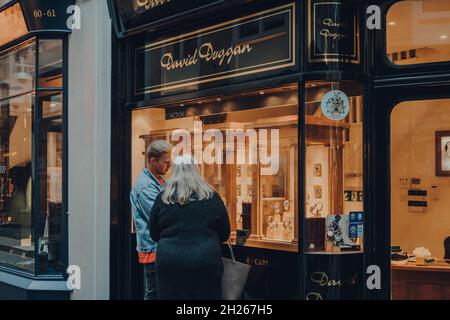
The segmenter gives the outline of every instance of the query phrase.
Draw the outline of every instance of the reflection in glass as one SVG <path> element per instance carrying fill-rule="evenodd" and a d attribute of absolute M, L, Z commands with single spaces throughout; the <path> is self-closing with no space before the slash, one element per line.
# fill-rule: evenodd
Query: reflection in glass
<path fill-rule="evenodd" d="M 306 84 L 306 186 L 305 195 L 306 199 L 305 210 L 307 235 L 306 244 L 308 251 L 325 252 L 340 252 L 346 246 L 358 251 L 362 248 L 363 240 L 363 207 L 362 134 L 362 107 L 361 88 L 358 84 L 346 83 L 315 82 Z"/>
<path fill-rule="evenodd" d="M 38 166 L 39 200 L 39 234 L 38 255 L 39 259 L 38 268 L 39 273 L 52 273 L 62 271 L 63 266 L 62 259 L 62 172 L 63 146 L 62 117 L 62 92 L 41 92 L 39 95 L 39 109 L 42 115 L 39 125 L 39 138 L 38 143 L 39 153 Z"/>
<path fill-rule="evenodd" d="M 0 265 L 16 268 L 30 272 L 34 272 L 34 242 L 32 230 L 32 203 L 31 199 L 32 181 L 31 177 L 32 171 L 32 112 L 34 95 L 28 94 L 9 100 L 5 100 L 0 103 Z"/>
<path fill-rule="evenodd" d="M 175 145 L 186 140 L 189 141 L 186 152 L 203 151 L 203 159 L 199 166 L 203 177 L 219 192 L 228 210 L 232 227 L 232 241 L 240 241 L 239 235 L 246 234 L 245 244 L 256 247 L 292 251 L 298 251 L 297 217 L 298 213 L 297 187 L 298 183 L 298 93 L 296 84 L 259 91 L 245 92 L 231 96 L 213 97 L 199 100 L 182 102 L 162 108 L 151 108 L 134 111 L 132 118 L 132 179 L 135 180 L 145 164 L 145 151 L 150 142 L 159 139 L 169 140 Z M 213 152 L 213 156 L 223 160 L 210 162 L 205 160 L 205 150 L 221 141 L 215 139 L 222 139 L 222 147 Z M 196 148 L 196 133 L 200 132 L 200 150 Z M 172 136 L 180 128 L 185 130 L 183 136 Z"/>
<path fill-rule="evenodd" d="M 12 51 L 10 51 L 0 57 L 0 66 L 1 92 L 0 99 L 18 95 L 22 93 L 26 93 L 34 90 L 35 78 L 35 41 L 21 46 Z"/>
<path fill-rule="evenodd" d="M 450 61 L 450 1 L 446 0 L 408 0 L 395 3 L 389 10 L 387 16 L 387 53 L 388 57 L 394 64 L 403 65 L 417 64 L 444 61 Z"/>
<path fill-rule="evenodd" d="M 21 9 L 20 3 L 17 3 L 0 12 L 0 45 L 2 46 L 13 40 L 25 35 L 28 31 L 23 13 Z M 1 7 L 11 0 L 0 0 L 0 7 Z"/>
<path fill-rule="evenodd" d="M 56 39 L 58 40 L 39 40 L 39 88 L 62 88 L 62 68 L 63 66 L 62 61 L 63 51 L 62 40 Z"/>

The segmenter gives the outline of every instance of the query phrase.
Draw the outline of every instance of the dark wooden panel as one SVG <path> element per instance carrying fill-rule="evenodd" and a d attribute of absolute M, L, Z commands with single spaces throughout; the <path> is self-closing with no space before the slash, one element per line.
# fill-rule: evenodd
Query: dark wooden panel
<path fill-rule="evenodd" d="M 405 268 L 392 270 L 392 300 L 450 300 L 450 269 L 447 271 L 439 271 L 430 269 L 429 271 L 421 269 L 421 271 L 415 271 L 413 266 L 411 269 Z"/>

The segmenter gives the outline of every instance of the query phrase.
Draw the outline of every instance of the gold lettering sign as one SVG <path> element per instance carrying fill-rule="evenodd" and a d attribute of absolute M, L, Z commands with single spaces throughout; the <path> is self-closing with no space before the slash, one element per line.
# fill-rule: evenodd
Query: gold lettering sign
<path fill-rule="evenodd" d="M 345 280 L 330 279 L 326 272 L 322 272 L 318 271 L 320 272 L 315 272 L 311 274 L 311 281 L 318 284 L 322 287 L 341 287 L 345 285 L 352 286 L 356 284 L 358 276 L 355 274 L 356 275 L 351 275 L 347 281 Z"/>
<path fill-rule="evenodd" d="M 246 261 L 246 263 L 250 265 L 261 266 L 265 266 L 269 265 L 269 260 L 265 259 L 251 258 L 247 258 Z"/>
<path fill-rule="evenodd" d="M 190 90 L 189 87 L 216 81 L 250 75 L 296 66 L 294 20 L 295 22 L 295 3 L 292 3 L 264 11 L 177 36 L 156 42 L 149 43 L 144 46 L 135 49 L 135 95 L 163 92 L 162 94 L 170 90 Z M 274 17 L 284 21 L 283 26 L 269 29 L 262 36 L 245 34 L 245 26 L 252 24 L 259 24 Z M 144 72 L 152 72 L 154 76 L 144 78 Z M 142 71 L 142 63 L 147 67 Z M 271 50 L 275 45 L 278 50 Z"/>
<path fill-rule="evenodd" d="M 346 38 L 351 38 L 350 35 L 340 32 L 334 32 L 330 31 L 330 29 L 325 28 L 320 31 L 321 35 L 326 38 L 330 38 L 334 40 L 338 40 Z M 347 25 L 347 23 L 342 23 L 333 21 L 333 19 L 329 18 L 323 20 L 323 24 L 328 27 L 341 28 L 345 28 Z"/>
<path fill-rule="evenodd" d="M 326 272 L 317 271 L 312 273 L 310 277 L 311 282 L 317 284 L 321 287 L 330 288 L 340 288 L 344 286 L 352 286 L 356 285 L 359 277 L 355 274 L 349 276 L 348 280 L 334 279 L 330 279 Z M 323 300 L 322 294 L 318 292 L 310 292 L 306 294 L 306 300 Z"/>
<path fill-rule="evenodd" d="M 160 7 L 172 1 L 170 0 L 133 0 L 134 10 L 139 14 L 145 11 L 153 9 L 157 7 Z"/>
<path fill-rule="evenodd" d="M 354 7 L 351 1 L 343 0 L 333 0 L 329 1 L 317 0 L 308 0 L 308 19 L 309 23 L 308 40 L 309 44 L 308 53 L 310 62 L 343 62 L 356 64 L 360 63 L 359 58 L 360 54 L 359 49 L 359 20 Z M 330 11 L 336 13 L 335 15 L 329 15 Z"/>
<path fill-rule="evenodd" d="M 193 54 L 189 54 L 188 57 L 184 58 L 180 60 L 175 60 L 172 53 L 167 53 L 162 56 L 161 61 L 161 67 L 168 71 L 176 69 L 180 69 L 197 64 L 199 60 L 203 60 L 207 62 L 212 62 L 217 61 L 221 67 L 224 63 L 230 64 L 234 57 L 235 57 L 251 52 L 253 48 L 249 44 L 232 46 L 226 49 L 216 50 L 212 43 L 206 43 L 199 47 L 201 48 L 195 50 Z"/>

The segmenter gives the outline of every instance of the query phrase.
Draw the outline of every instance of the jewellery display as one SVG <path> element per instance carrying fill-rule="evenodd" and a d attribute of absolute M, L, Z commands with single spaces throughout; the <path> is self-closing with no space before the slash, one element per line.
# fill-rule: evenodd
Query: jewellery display
<path fill-rule="evenodd" d="M 241 166 L 237 166 L 236 169 L 236 177 L 241 177 L 242 175 L 241 170 L 242 172 L 242 168 Z"/>
<path fill-rule="evenodd" d="M 317 199 L 322 199 L 322 187 L 321 185 L 317 185 L 315 186 L 314 187 L 314 197 Z"/>
<path fill-rule="evenodd" d="M 310 207 L 310 211 L 312 215 L 318 217 L 316 216 L 321 216 L 321 213 L 323 209 L 323 203 L 320 201 L 317 202 L 317 203 Z"/>
<path fill-rule="evenodd" d="M 294 215 L 290 210 L 290 201 L 286 199 L 282 201 L 283 212 L 281 212 L 281 206 L 279 201 L 275 201 L 269 206 L 265 206 L 267 213 L 267 209 L 270 214 L 266 215 L 264 222 L 264 232 L 265 238 L 270 239 L 281 241 L 292 241 L 294 238 Z"/>
<path fill-rule="evenodd" d="M 274 212 L 276 217 L 278 216 L 279 218 L 280 212 L 280 204 L 277 202 L 275 202 L 273 206 Z"/>
<path fill-rule="evenodd" d="M 314 176 L 318 177 L 322 177 L 322 164 L 314 164 Z"/>
<path fill-rule="evenodd" d="M 284 200 L 283 203 L 284 211 L 287 212 L 289 211 L 289 200 Z"/>

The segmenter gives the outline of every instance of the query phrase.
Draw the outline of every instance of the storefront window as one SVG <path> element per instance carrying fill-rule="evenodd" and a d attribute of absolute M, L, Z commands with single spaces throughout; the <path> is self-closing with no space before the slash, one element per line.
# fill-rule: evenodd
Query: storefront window
<path fill-rule="evenodd" d="M 363 193 L 363 121 L 362 90 L 359 84 L 348 82 L 312 82 L 306 84 L 305 111 L 306 134 L 305 201 L 305 244 L 306 250 L 305 295 L 308 300 L 350 299 L 361 299 L 364 282 L 362 268 L 364 204 Z"/>
<path fill-rule="evenodd" d="M 46 274 L 61 273 L 63 269 L 63 220 L 62 208 L 63 178 L 63 125 L 62 40 L 33 40 L 27 44 L 19 46 L 0 55 L 0 124 L 1 128 L 0 141 L 0 266 L 12 268 L 31 273 Z M 36 47 L 39 47 L 39 63 L 36 69 Z M 36 70 L 40 85 L 47 90 L 36 88 Z M 46 91 L 52 87 L 55 91 Z"/>
<path fill-rule="evenodd" d="M 392 299 L 447 299 L 446 287 L 450 270 L 450 217 L 448 209 L 450 205 L 450 129 L 450 99 L 414 101 L 400 103 L 393 110 L 391 116 L 391 234 L 392 256 Z"/>
<path fill-rule="evenodd" d="M 174 154 L 185 144 L 185 152 L 192 152 L 200 160 L 199 165 L 203 176 L 220 194 L 226 205 L 232 225 L 232 242 L 257 247 L 298 252 L 298 236 L 297 232 L 298 210 L 298 92 L 296 84 L 281 87 L 221 97 L 216 97 L 184 102 L 167 106 L 134 111 L 132 121 L 132 177 L 134 182 L 145 164 L 145 150 L 152 141 L 159 139 L 169 140 L 175 147 Z"/>
<path fill-rule="evenodd" d="M 0 265 L 10 266 L 34 273 L 34 239 L 32 231 L 32 125 L 32 115 L 34 95 L 27 94 L 16 98 L 0 101 L 0 111 L 1 130 L 0 137 L 0 199 Z"/>
<path fill-rule="evenodd" d="M 363 198 L 362 133 L 362 104 L 361 89 L 359 85 L 344 83 L 315 82 L 307 84 L 306 89 L 306 196 L 307 250 L 314 252 L 340 252 L 352 247 L 357 251 L 361 250 L 362 242 Z"/>
<path fill-rule="evenodd" d="M 386 24 L 387 32 L 387 54 L 389 58 L 394 64 L 403 65 L 417 64 L 446 61 L 450 61 L 450 1 L 446 0 L 405 0 L 394 4 L 388 11 Z"/>

